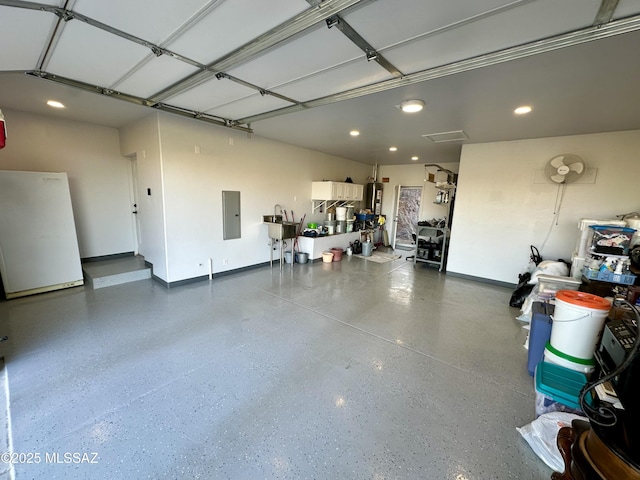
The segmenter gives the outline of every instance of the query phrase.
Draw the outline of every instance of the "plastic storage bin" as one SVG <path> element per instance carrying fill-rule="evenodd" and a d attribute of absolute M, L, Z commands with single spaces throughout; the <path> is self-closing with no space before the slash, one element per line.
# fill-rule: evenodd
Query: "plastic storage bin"
<path fill-rule="evenodd" d="M 627 222 L 623 220 L 613 219 L 581 219 L 578 223 L 578 228 L 580 231 L 575 250 L 575 254 L 577 257 L 584 258 L 588 252 L 591 246 L 591 240 L 593 236 L 593 231 L 590 227 L 594 225 L 603 225 L 625 227 L 627 226 Z"/>
<path fill-rule="evenodd" d="M 618 255 L 627 255 L 632 238 L 636 230 L 632 228 L 609 225 L 593 225 L 589 227 L 593 232 L 591 242 L 591 248 L 594 252 L 599 253 Z"/>
<path fill-rule="evenodd" d="M 557 292 L 559 290 L 578 290 L 581 285 L 582 281 L 572 277 L 548 275 L 546 274 L 541 274 L 537 276 L 539 288 L 539 291 Z"/>
<path fill-rule="evenodd" d="M 610 271 L 605 271 L 593 270 L 585 266 L 583 269 L 582 274 L 586 277 L 584 278 L 600 281 L 629 285 L 633 285 L 637 276 L 634 275 L 617 274 Z"/>
<path fill-rule="evenodd" d="M 581 389 L 587 382 L 587 378 L 585 374 L 557 365 L 546 362 L 541 362 L 536 366 L 535 373 L 536 405 L 535 404 L 536 417 L 546 413 L 558 411 L 581 414 L 579 403 L 579 397 Z M 592 401 L 589 393 L 586 398 L 587 402 Z"/>

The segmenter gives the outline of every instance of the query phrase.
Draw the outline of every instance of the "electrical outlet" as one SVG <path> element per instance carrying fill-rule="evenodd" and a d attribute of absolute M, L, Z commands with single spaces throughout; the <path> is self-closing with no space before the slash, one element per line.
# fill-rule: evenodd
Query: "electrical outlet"
<path fill-rule="evenodd" d="M 222 264 L 224 265 L 228 265 L 228 260 L 227 258 L 223 258 L 222 260 Z"/>

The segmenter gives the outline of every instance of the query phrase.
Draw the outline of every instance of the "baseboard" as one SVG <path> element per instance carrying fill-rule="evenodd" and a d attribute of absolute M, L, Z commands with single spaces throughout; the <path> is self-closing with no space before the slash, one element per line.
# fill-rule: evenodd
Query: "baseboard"
<path fill-rule="evenodd" d="M 209 280 L 209 275 L 205 275 L 172 282 L 168 282 L 152 274 L 152 279 L 167 288 L 172 288 L 202 281 Z M 270 266 L 270 261 L 257 264 L 238 268 L 222 272 L 215 273 L 212 275 L 212 279 L 216 279 L 222 277 L 231 275 L 245 271 L 261 268 L 265 266 Z M 278 264 L 279 269 L 279 261 L 273 261 L 274 265 Z"/>
<path fill-rule="evenodd" d="M 450 276 L 469 280 L 479 282 L 511 289 L 513 289 L 518 285 L 514 283 L 505 282 L 479 277 L 464 274 L 448 271 L 447 270 L 447 275 Z"/>

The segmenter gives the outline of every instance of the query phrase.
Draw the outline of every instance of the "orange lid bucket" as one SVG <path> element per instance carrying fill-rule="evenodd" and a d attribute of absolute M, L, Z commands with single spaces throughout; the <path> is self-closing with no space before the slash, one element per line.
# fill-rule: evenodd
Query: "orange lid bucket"
<path fill-rule="evenodd" d="M 587 308 L 598 310 L 609 310 L 611 307 L 611 303 L 607 300 L 599 296 L 598 296 L 584 292 L 569 290 L 560 290 L 556 292 L 556 300 L 561 300 L 567 303 Z"/>

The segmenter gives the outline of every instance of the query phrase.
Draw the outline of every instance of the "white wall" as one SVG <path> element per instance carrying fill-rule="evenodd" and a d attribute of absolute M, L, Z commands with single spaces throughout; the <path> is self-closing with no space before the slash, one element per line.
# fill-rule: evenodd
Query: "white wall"
<path fill-rule="evenodd" d="M 154 113 L 140 121 L 120 129 L 121 150 L 122 154 L 134 159 L 136 166 L 135 170 L 137 175 L 137 219 L 139 227 L 139 253 L 149 262 L 153 264 L 154 275 L 168 282 L 167 264 L 166 229 L 164 210 L 164 192 L 162 158 L 159 133 L 159 121 L 158 114 Z M 147 194 L 150 189 L 151 195 Z"/>
<path fill-rule="evenodd" d="M 383 177 L 389 178 L 389 183 L 383 183 L 383 193 L 382 214 L 387 216 L 389 235 L 392 235 L 392 222 L 395 206 L 395 189 L 396 185 L 413 186 L 423 186 L 419 221 L 445 218 L 448 213 L 448 206 L 440 204 L 434 204 L 437 191 L 434 183 L 425 182 L 425 162 L 417 164 L 379 166 L 377 179 L 381 182 Z M 436 181 L 446 181 L 447 177 L 444 172 L 437 174 L 437 167 L 429 167 L 427 172 L 434 174 Z M 459 167 L 459 163 L 442 163 L 434 162 L 446 169 L 457 172 Z"/>
<path fill-rule="evenodd" d="M 3 109 L 7 124 L 8 136 L 6 147 L 0 151 L 0 169 L 7 170 L 58 172 L 68 173 L 80 253 L 83 258 L 133 251 L 134 247 L 129 194 L 129 161 L 120 155 L 118 133 L 116 129 Z"/>
<path fill-rule="evenodd" d="M 139 163 L 144 149 L 151 168 L 161 172 L 162 177 L 139 179 L 140 190 L 146 189 L 145 182 L 160 182 L 164 197 L 164 221 L 166 225 L 166 276 L 160 276 L 153 257 L 148 259 L 154 266 L 154 273 L 167 282 L 174 282 L 208 274 L 210 258 L 213 262 L 213 274 L 269 261 L 267 227 L 262 222 L 262 215 L 273 213 L 275 203 L 289 212 L 293 209 L 296 220 L 307 213 L 306 222 L 324 220 L 325 214 L 311 214 L 311 182 L 324 179 L 343 180 L 349 176 L 356 183 L 365 183 L 371 171 L 371 166 L 269 140 L 257 136 L 172 115 L 158 113 L 160 152 L 152 152 L 147 127 L 151 128 L 152 122 L 145 120 L 144 125 L 134 125 L 122 130 L 124 155 L 137 152 Z M 223 240 L 222 225 L 222 190 L 241 191 L 241 239 Z M 155 208 L 151 214 L 141 212 L 141 223 L 151 221 L 159 225 L 161 213 Z M 159 242 L 158 238 L 146 238 L 140 252 L 148 251 L 145 242 Z M 160 202 L 160 197 L 151 196 L 151 202 Z"/>
<path fill-rule="evenodd" d="M 456 203 L 448 261 L 448 271 L 502 282 L 517 283 L 517 276 L 528 268 L 530 245 L 538 246 L 544 259 L 565 259 L 570 261 L 578 236 L 577 224 L 580 218 L 606 219 L 640 209 L 639 181 L 640 177 L 640 131 L 621 132 L 469 145 L 463 146 L 459 173 Z M 544 168 L 549 159 L 563 153 L 573 153 L 582 157 L 588 167 L 597 169 L 596 184 L 571 184 L 567 186 L 556 226 L 554 208 L 559 186 L 550 183 L 534 184 L 534 172 Z M 545 247 L 541 248 L 551 227 L 551 232 Z"/>

